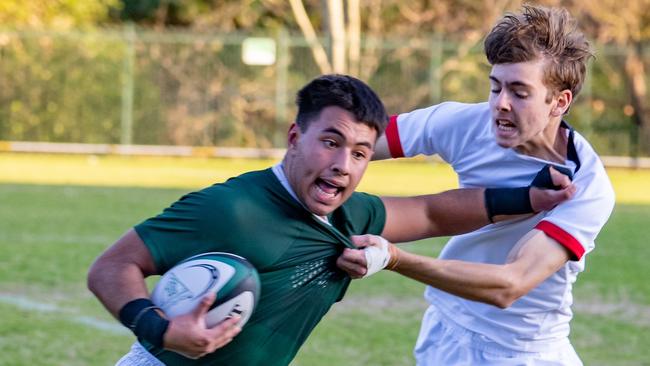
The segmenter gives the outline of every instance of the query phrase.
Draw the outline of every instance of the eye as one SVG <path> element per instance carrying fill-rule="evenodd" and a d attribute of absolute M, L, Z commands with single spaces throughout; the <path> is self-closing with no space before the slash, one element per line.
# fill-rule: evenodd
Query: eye
<path fill-rule="evenodd" d="M 327 139 L 323 140 L 323 144 L 327 147 L 330 148 L 334 148 L 338 146 L 338 143 L 334 140 L 330 139 Z"/>
<path fill-rule="evenodd" d="M 517 92 L 515 93 L 516 97 L 517 97 L 521 99 L 525 99 L 529 96 L 528 93 L 522 92 Z"/>
<path fill-rule="evenodd" d="M 353 151 L 352 154 L 353 158 L 357 160 L 366 160 L 367 158 L 367 154 L 365 151 L 359 150 L 357 151 Z"/>
<path fill-rule="evenodd" d="M 499 88 L 491 88 L 490 92 L 494 94 L 497 94 L 501 92 L 501 89 Z"/>

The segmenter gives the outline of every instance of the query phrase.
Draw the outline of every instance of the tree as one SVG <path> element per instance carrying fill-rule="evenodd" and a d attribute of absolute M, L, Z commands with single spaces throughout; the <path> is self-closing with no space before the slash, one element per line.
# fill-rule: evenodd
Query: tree
<path fill-rule="evenodd" d="M 583 26 L 593 39 L 602 44 L 615 44 L 624 49 L 621 64 L 614 68 L 622 71 L 628 89 L 631 108 L 627 108 L 638 131 L 636 144 L 638 151 L 632 151 L 633 155 L 640 152 L 650 154 L 650 106 L 648 92 L 648 81 L 647 71 L 649 67 L 647 57 L 643 58 L 644 49 L 650 44 L 650 0 L 629 0 L 624 3 L 614 0 L 601 0 L 597 1 L 577 1 L 569 5 L 575 14 L 579 16 Z M 616 77 L 616 73 L 610 73 L 610 77 Z"/>

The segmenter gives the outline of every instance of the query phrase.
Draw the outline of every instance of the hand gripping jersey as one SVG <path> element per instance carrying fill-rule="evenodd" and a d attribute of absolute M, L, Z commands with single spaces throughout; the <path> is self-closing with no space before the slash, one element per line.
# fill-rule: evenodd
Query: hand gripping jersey
<path fill-rule="evenodd" d="M 271 169 L 248 173 L 183 197 L 158 216 L 139 224 L 135 229 L 151 253 L 159 271 L 164 272 L 183 259 L 199 253 L 217 251 L 232 253 L 244 257 L 257 268 L 261 281 L 261 295 L 257 308 L 241 332 L 226 346 L 197 360 L 191 360 L 174 353 L 143 344 L 147 350 L 167 365 L 288 365 L 304 341 L 333 303 L 341 299 L 350 281 L 349 277 L 337 268 L 335 262 L 344 247 L 355 247 L 348 239 L 350 235 L 365 234 L 381 234 L 385 221 L 385 208 L 378 197 L 362 193 L 355 193 L 328 217 L 330 225 L 323 222 L 305 209 L 283 186 Z"/>
<path fill-rule="evenodd" d="M 579 272 L 584 270 L 584 255 L 594 249 L 594 240 L 610 216 L 614 203 L 614 193 L 601 161 L 585 139 L 563 122 L 568 139 L 568 159 L 563 166 L 574 172 L 574 182 L 578 190 L 573 198 L 550 211 L 540 213 L 530 218 L 507 221 L 489 225 L 470 233 L 453 237 L 442 250 L 440 258 L 504 265 L 508 253 L 520 238 L 536 227 L 567 248 L 571 256 L 571 261 L 531 291 L 505 310 L 489 305 L 464 299 L 430 287 L 426 288 L 425 297 L 430 303 L 437 306 L 442 313 L 462 326 L 512 350 L 531 352 L 543 352 L 567 340 L 571 318 L 572 288 Z M 437 154 L 452 166 L 458 175 L 460 187 L 515 187 L 529 185 L 539 170 L 547 164 L 558 164 L 518 153 L 512 149 L 503 148 L 496 144 L 488 104 L 466 104 L 449 102 L 393 117 L 386 132 L 392 157 Z"/>

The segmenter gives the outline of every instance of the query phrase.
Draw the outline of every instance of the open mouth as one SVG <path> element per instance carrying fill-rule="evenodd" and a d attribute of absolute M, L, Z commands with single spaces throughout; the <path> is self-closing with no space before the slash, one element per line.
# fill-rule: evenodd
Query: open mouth
<path fill-rule="evenodd" d="M 508 132 L 512 132 L 516 130 L 516 125 L 508 120 L 502 119 L 497 119 L 496 122 L 497 128 L 499 131 Z"/>
<path fill-rule="evenodd" d="M 336 183 L 322 179 L 323 178 L 318 178 L 315 183 L 318 193 L 324 198 L 333 198 L 337 196 L 344 188 Z"/>

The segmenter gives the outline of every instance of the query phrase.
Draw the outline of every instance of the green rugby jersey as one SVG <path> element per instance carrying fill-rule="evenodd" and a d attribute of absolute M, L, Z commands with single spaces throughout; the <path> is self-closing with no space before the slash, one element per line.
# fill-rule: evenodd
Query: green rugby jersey
<path fill-rule="evenodd" d="M 363 193 L 355 193 L 338 209 L 329 216 L 331 226 L 320 221 L 291 196 L 281 184 L 271 169 L 248 173 L 183 197 L 157 216 L 137 225 L 135 229 L 150 251 L 159 270 L 164 273 L 178 262 L 196 254 L 214 251 L 228 252 L 247 258 L 258 270 L 261 280 L 261 296 L 258 306 L 240 334 L 228 345 L 198 360 L 190 360 L 176 353 L 155 348 L 145 343 L 147 349 L 167 365 L 288 365 L 310 333 L 334 302 L 342 298 L 350 281 L 349 277 L 337 268 L 335 262 L 344 247 L 353 247 L 348 236 L 359 234 L 381 234 L 385 223 L 385 209 L 379 197 Z"/>

